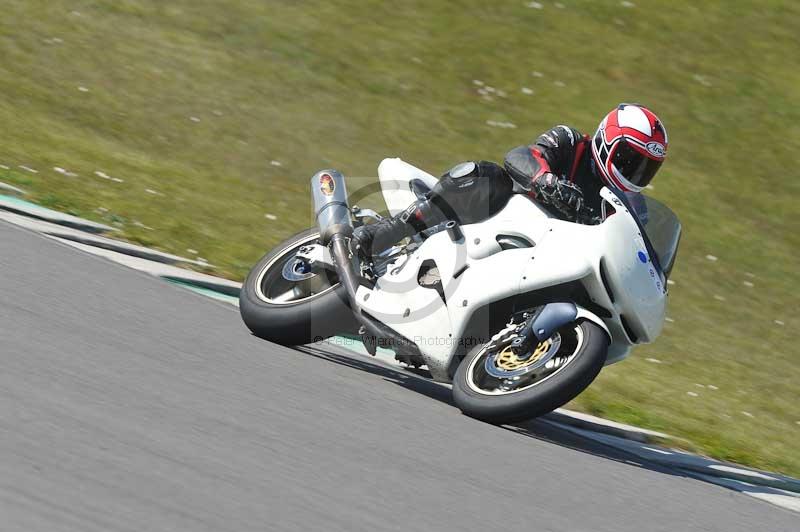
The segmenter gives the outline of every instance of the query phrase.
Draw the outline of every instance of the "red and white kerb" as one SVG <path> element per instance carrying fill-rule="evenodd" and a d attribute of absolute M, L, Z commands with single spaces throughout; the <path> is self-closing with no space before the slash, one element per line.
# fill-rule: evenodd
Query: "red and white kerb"
<path fill-rule="evenodd" d="M 666 156 L 668 141 L 666 130 L 661 122 L 653 112 L 639 104 L 621 104 L 606 116 L 600 124 L 592 142 L 592 153 L 596 164 L 606 184 L 626 192 L 639 192 L 651 181 Z"/>

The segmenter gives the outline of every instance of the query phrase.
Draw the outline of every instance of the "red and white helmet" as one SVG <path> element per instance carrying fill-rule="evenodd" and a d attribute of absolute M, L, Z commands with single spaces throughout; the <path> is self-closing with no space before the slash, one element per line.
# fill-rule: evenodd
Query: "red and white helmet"
<path fill-rule="evenodd" d="M 592 142 L 592 153 L 599 172 L 606 184 L 627 192 L 638 192 L 648 185 L 666 157 L 668 142 L 666 130 L 660 120 L 653 112 L 641 105 L 623 103 L 606 115 L 600 124 Z"/>

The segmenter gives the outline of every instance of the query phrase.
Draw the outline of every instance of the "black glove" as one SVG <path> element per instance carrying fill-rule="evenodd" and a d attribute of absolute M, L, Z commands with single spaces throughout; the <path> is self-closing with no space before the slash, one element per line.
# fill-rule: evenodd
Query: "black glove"
<path fill-rule="evenodd" d="M 551 173 L 545 173 L 533 182 L 533 187 L 538 197 L 545 203 L 555 208 L 563 214 L 569 219 L 573 221 L 577 220 L 584 209 L 584 200 L 582 191 L 577 186 L 565 179 L 558 177 Z"/>

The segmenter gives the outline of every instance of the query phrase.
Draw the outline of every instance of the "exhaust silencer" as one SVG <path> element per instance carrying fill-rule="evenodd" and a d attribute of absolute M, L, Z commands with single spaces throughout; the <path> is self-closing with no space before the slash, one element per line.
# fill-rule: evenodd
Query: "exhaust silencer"
<path fill-rule="evenodd" d="M 344 176 L 335 169 L 318 171 L 311 179 L 311 187 L 316 219 L 320 231 L 322 244 L 327 246 L 334 235 L 338 234 L 349 238 L 354 230 L 347 201 L 347 194 Z"/>
<path fill-rule="evenodd" d="M 341 284 L 345 289 L 350 306 L 357 320 L 363 325 L 363 336 L 389 340 L 394 350 L 420 355 L 418 347 L 412 342 L 362 311 L 357 301 L 357 292 L 362 278 L 356 273 L 357 263 L 350 250 L 349 240 L 354 230 L 348 204 L 344 176 L 335 169 L 320 171 L 311 178 L 311 186 L 317 224 L 320 230 L 321 242 L 330 249 Z"/>

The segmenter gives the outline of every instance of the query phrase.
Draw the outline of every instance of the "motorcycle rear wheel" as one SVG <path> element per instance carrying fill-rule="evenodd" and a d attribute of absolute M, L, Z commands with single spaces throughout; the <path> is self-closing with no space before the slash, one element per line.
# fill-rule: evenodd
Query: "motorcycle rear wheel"
<path fill-rule="evenodd" d="M 337 279 L 335 273 L 326 271 L 315 272 L 301 281 L 288 281 L 282 273 L 288 262 L 292 262 L 300 246 L 317 243 L 319 231 L 315 229 L 308 229 L 290 237 L 264 256 L 250 271 L 240 291 L 239 306 L 242 319 L 253 334 L 266 340 L 288 346 L 301 345 L 319 341 L 337 334 L 352 332 L 359 328 L 348 305 L 346 292 Z"/>
<path fill-rule="evenodd" d="M 501 424 L 514 423 L 540 416 L 562 406 L 580 394 L 597 376 L 605 363 L 609 342 L 608 335 L 597 325 L 585 319 L 564 326 L 548 340 L 557 352 L 548 354 L 544 351 L 547 346 L 540 344 L 543 355 L 554 356 L 547 365 L 537 369 L 538 373 L 524 374 L 525 362 L 512 353 L 504 351 L 488 351 L 486 345 L 478 347 L 466 356 L 457 369 L 453 382 L 453 400 L 464 414 L 490 423 Z M 508 378 L 497 377 L 506 371 Z"/>

